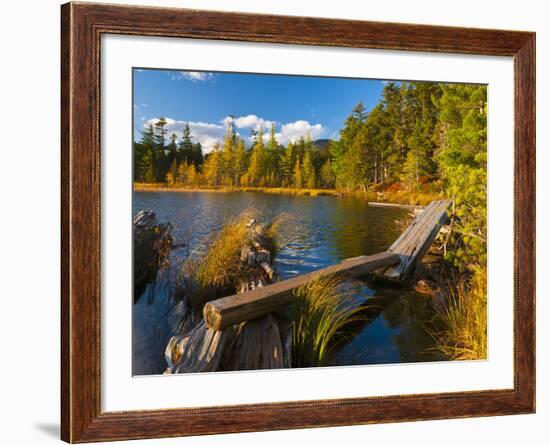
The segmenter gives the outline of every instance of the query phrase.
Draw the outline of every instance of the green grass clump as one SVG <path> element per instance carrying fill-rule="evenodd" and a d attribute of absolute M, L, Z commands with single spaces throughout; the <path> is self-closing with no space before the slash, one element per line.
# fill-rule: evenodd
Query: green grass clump
<path fill-rule="evenodd" d="M 241 252 L 247 241 L 247 234 L 248 230 L 246 226 L 245 216 L 228 223 L 215 235 L 204 257 L 198 260 L 196 264 L 195 277 L 198 284 L 202 287 L 235 288 L 244 277 L 246 272 L 245 264 L 240 259 Z"/>
<path fill-rule="evenodd" d="M 451 297 L 449 306 L 441 318 L 444 326 L 443 330 L 434 335 L 437 342 L 437 349 L 444 355 L 452 360 L 478 360 L 487 358 L 487 273 L 485 268 L 478 268 L 469 280 L 458 285 L 449 285 L 449 292 Z"/>
<path fill-rule="evenodd" d="M 205 254 L 196 259 L 189 259 L 184 263 L 181 276 L 181 283 L 182 291 L 187 295 L 192 306 L 199 308 L 207 301 L 229 295 L 240 291 L 242 283 L 248 281 L 254 272 L 247 262 L 241 259 L 241 253 L 247 246 L 251 249 L 255 248 L 253 244 L 255 240 L 251 235 L 250 230 L 247 225 L 251 218 L 258 220 L 258 215 L 252 211 L 245 211 L 238 217 L 226 223 L 220 230 L 211 237 Z M 274 219 L 270 224 L 262 224 L 263 230 L 257 236 L 261 238 L 261 246 L 268 250 L 273 258 L 277 249 L 277 233 L 282 217 Z"/>
<path fill-rule="evenodd" d="M 340 341 L 345 339 L 344 328 L 350 323 L 362 320 L 360 313 L 364 308 L 357 307 L 352 296 L 341 292 L 340 287 L 342 281 L 332 277 L 325 277 L 316 279 L 294 290 L 291 306 L 292 350 L 292 367 L 304 367 L 325 366 L 329 364 Z"/>

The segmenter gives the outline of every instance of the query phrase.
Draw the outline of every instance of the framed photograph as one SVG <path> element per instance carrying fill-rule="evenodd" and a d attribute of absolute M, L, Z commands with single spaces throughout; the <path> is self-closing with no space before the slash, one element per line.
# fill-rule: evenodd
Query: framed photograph
<path fill-rule="evenodd" d="M 62 439 L 70 443 L 527 413 L 535 412 L 535 33 L 523 32 L 67 2 L 62 8 L 62 307 Z"/>

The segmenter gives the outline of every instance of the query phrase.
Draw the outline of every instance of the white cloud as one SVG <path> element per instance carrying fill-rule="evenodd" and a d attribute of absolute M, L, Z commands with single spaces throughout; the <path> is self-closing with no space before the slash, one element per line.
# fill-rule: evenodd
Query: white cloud
<path fill-rule="evenodd" d="M 266 120 L 255 115 L 251 115 L 235 117 L 228 116 L 222 120 L 224 126 L 228 126 L 232 121 L 236 128 L 243 129 L 247 129 L 252 130 L 259 131 L 260 127 L 265 131 L 270 130 L 272 125 L 272 124 L 276 123 L 274 121 Z"/>
<path fill-rule="evenodd" d="M 200 142 L 204 152 L 210 152 L 216 143 L 223 144 L 226 130 L 228 124 L 233 121 L 236 129 L 245 130 L 253 130 L 258 131 L 261 126 L 264 131 L 264 141 L 267 141 L 268 136 L 271 126 L 274 121 L 264 119 L 255 115 L 249 115 L 238 117 L 226 117 L 218 124 L 202 122 L 182 121 L 166 118 L 167 123 L 165 127 L 167 131 L 167 141 L 174 133 L 181 140 L 186 123 L 188 123 L 190 128 L 192 137 L 194 142 Z M 289 141 L 296 142 L 300 137 L 307 138 L 308 131 L 312 141 L 323 137 L 328 131 L 320 124 L 313 125 L 303 119 L 297 121 L 283 124 L 280 129 L 281 130 L 274 135 L 278 142 L 286 145 Z M 244 135 L 237 131 L 237 134 L 244 139 L 249 145 L 252 141 L 251 137 L 247 134 Z M 155 123 L 158 119 L 148 119 L 144 124 L 144 128 Z M 248 133 L 244 130 L 242 133 Z"/>
<path fill-rule="evenodd" d="M 185 79 L 195 82 L 201 82 L 211 80 L 215 78 L 216 74 L 210 72 L 188 71 L 181 71 L 176 73 L 172 73 L 171 76 L 172 80 L 176 80 Z"/>
<path fill-rule="evenodd" d="M 225 127 L 222 125 L 202 122 L 182 121 L 166 118 L 167 124 L 165 128 L 167 131 L 167 141 L 169 141 L 172 134 L 176 134 L 179 142 L 183 136 L 183 131 L 187 123 L 189 125 L 193 142 L 200 142 L 204 152 L 208 152 L 212 150 L 213 146 L 217 143 L 222 144 L 225 136 Z M 144 128 L 158 121 L 158 119 L 150 119 L 144 123 Z"/>
<path fill-rule="evenodd" d="M 290 123 L 284 124 L 281 129 L 279 142 L 285 144 L 289 142 L 295 142 L 302 137 L 306 139 L 308 132 L 312 142 L 324 136 L 326 129 L 320 124 L 313 125 L 304 120 L 300 120 Z"/>

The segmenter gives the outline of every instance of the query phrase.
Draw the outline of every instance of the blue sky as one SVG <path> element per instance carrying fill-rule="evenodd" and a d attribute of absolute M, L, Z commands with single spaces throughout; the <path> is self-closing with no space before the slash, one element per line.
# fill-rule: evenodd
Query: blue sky
<path fill-rule="evenodd" d="M 377 80 L 254 74 L 194 72 L 173 70 L 134 69 L 134 138 L 139 140 L 144 125 L 162 116 L 168 119 L 167 127 L 169 134 L 175 133 L 179 139 L 185 123 L 189 123 L 194 141 L 200 141 L 207 152 L 217 142 L 223 140 L 224 128 L 229 115 L 234 116 L 234 123 L 240 136 L 249 141 L 250 131 L 261 126 L 267 130 L 275 122 L 277 138 L 284 145 L 290 140 L 295 140 L 309 132 L 313 140 L 325 138 L 336 138 L 352 108 L 361 100 L 369 111 L 379 102 L 385 81 Z"/>

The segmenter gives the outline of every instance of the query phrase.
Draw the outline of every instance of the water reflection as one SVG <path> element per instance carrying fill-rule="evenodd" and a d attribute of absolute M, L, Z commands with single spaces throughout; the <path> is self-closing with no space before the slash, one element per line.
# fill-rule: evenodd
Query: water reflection
<path fill-rule="evenodd" d="M 154 210 L 159 220 L 173 223 L 176 244 L 184 243 L 186 247 L 172 252 L 172 264 L 179 264 L 188 256 L 200 255 L 204 251 L 209 236 L 222 227 L 225 222 L 252 208 L 267 219 L 285 214 L 280 230 L 282 248 L 274 259 L 277 272 L 283 279 L 316 270 L 338 262 L 346 258 L 383 251 L 398 237 L 402 230 L 402 224 L 408 217 L 408 212 L 404 209 L 371 207 L 363 200 L 346 198 L 276 195 L 256 193 L 176 192 L 139 192 L 134 194 L 133 213 L 146 208 Z M 433 315 L 430 299 L 421 295 L 388 289 L 371 289 L 363 279 L 348 282 L 360 304 L 371 301 L 384 306 L 373 313 L 370 322 L 355 327 L 352 339 L 342 347 L 335 360 L 339 365 L 402 362 L 433 360 L 433 342 L 425 327 Z M 134 374 L 152 374 L 161 372 L 164 368 L 163 352 L 175 322 L 173 304 L 167 296 L 166 277 L 152 290 L 150 286 L 134 307 L 133 320 Z"/>

